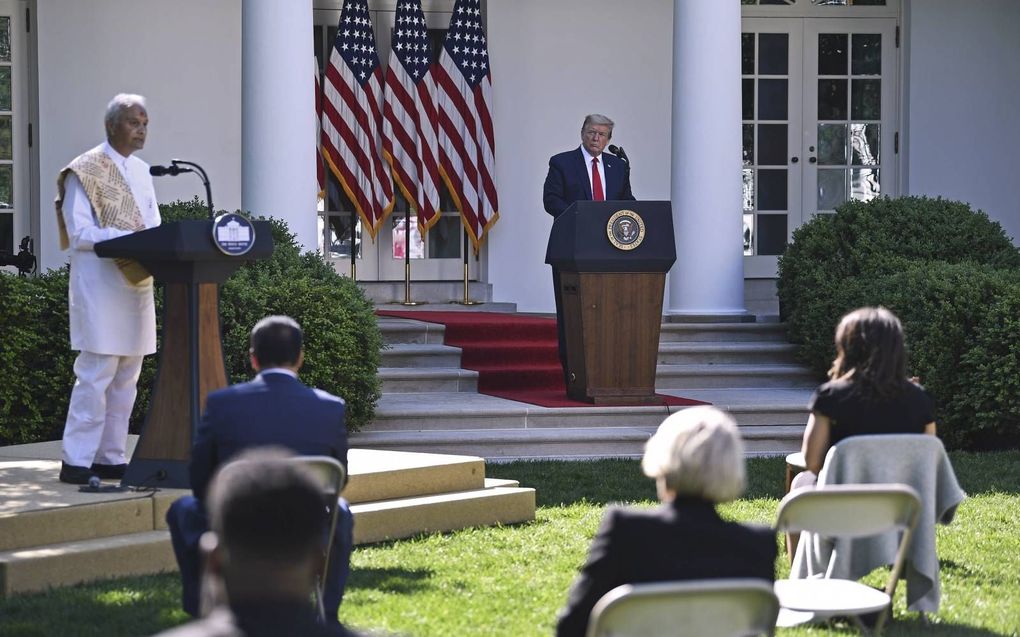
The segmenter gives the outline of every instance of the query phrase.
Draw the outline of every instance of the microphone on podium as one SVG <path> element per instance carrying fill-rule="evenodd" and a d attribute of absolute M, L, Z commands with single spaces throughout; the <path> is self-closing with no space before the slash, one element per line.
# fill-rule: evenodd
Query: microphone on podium
<path fill-rule="evenodd" d="M 164 176 L 176 176 L 182 173 L 195 171 L 191 168 L 185 167 L 175 163 L 170 166 L 154 165 L 150 166 L 149 171 L 150 175 L 155 177 Z"/>
<path fill-rule="evenodd" d="M 614 145 L 609 145 L 608 150 L 612 153 L 616 155 L 622 160 L 629 165 L 629 159 L 622 147 Z"/>

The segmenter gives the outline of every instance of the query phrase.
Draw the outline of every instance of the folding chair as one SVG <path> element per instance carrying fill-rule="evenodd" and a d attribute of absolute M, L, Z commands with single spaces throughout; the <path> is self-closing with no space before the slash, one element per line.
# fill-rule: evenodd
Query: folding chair
<path fill-rule="evenodd" d="M 830 578 L 828 573 L 812 573 L 808 579 L 788 579 L 775 582 L 775 590 L 782 608 L 803 617 L 806 612 L 816 619 L 842 615 L 853 616 L 861 631 L 868 632 L 858 616 L 867 613 L 880 612 L 874 631 L 879 635 L 891 607 L 892 598 L 903 568 L 905 558 L 921 508 L 920 496 L 912 487 L 901 484 L 873 484 L 869 485 L 839 485 L 794 490 L 781 501 L 777 514 L 777 531 L 794 533 L 807 530 L 827 538 L 857 538 L 877 535 L 892 531 L 902 532 L 895 559 L 884 590 L 879 590 L 852 580 Z M 781 616 L 779 625 L 788 625 Z M 835 550 L 832 559 L 837 557 Z"/>
<path fill-rule="evenodd" d="M 342 464 L 336 459 L 330 456 L 297 456 L 290 460 L 310 469 L 319 479 L 328 508 L 328 532 L 326 539 L 323 567 L 315 585 L 314 598 L 320 621 L 325 621 L 325 611 L 323 601 L 325 578 L 328 574 L 333 542 L 339 515 L 338 499 L 346 481 L 346 473 Z"/>
<path fill-rule="evenodd" d="M 763 579 L 717 579 L 621 585 L 606 593 L 593 607 L 588 626 L 587 637 L 688 636 L 742 637 L 774 634 L 779 605 L 771 584 Z"/>

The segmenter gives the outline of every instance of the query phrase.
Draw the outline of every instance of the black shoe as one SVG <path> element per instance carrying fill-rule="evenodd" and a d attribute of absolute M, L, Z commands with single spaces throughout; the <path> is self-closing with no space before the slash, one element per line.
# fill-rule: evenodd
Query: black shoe
<path fill-rule="evenodd" d="M 92 473 L 99 476 L 102 480 L 119 480 L 123 478 L 126 472 L 127 464 L 108 465 L 95 463 L 92 464 L 90 469 Z"/>
<path fill-rule="evenodd" d="M 88 468 L 79 466 L 69 465 L 62 462 L 61 469 L 59 476 L 59 480 L 64 483 L 80 485 L 87 485 L 91 477 L 95 474 Z"/>

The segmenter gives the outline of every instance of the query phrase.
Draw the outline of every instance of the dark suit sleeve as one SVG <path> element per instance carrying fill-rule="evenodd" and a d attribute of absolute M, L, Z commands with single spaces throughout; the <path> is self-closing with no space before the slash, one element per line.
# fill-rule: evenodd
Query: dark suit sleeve
<path fill-rule="evenodd" d="M 194 496 L 200 501 L 204 500 L 209 483 L 217 467 L 218 461 L 213 432 L 218 412 L 217 407 L 218 399 L 212 394 L 207 397 L 206 409 L 198 426 L 192 446 L 191 459 L 189 467 L 190 482 Z"/>
<path fill-rule="evenodd" d="M 636 200 L 631 189 L 629 166 L 626 166 L 624 170 L 623 186 L 622 186 L 620 198 L 622 200 Z"/>
<path fill-rule="evenodd" d="M 566 607 L 560 612 L 556 630 L 557 637 L 583 637 L 586 633 L 589 617 L 594 606 L 602 596 L 616 586 L 619 580 L 619 568 L 617 562 L 617 552 L 614 548 L 614 540 L 618 535 L 620 519 L 620 509 L 609 509 L 604 517 L 601 525 L 590 547 L 587 560 L 574 582 L 569 593 Z"/>
<path fill-rule="evenodd" d="M 544 183 L 543 196 L 543 201 L 546 212 L 555 217 L 559 216 L 572 202 L 566 201 L 566 180 L 563 168 L 555 161 L 555 157 L 550 159 L 548 173 Z"/>

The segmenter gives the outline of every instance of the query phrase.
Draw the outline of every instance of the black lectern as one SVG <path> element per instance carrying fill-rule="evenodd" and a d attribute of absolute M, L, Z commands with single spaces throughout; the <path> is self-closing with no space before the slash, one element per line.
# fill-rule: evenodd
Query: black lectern
<path fill-rule="evenodd" d="M 121 485 L 188 488 L 190 484 L 187 468 L 193 436 L 209 392 L 226 386 L 227 380 L 221 341 L 218 288 L 244 261 L 269 258 L 273 250 L 271 224 L 263 221 L 253 222 L 257 239 L 251 249 L 241 257 L 225 255 L 216 248 L 212 238 L 212 222 L 207 220 L 184 220 L 95 244 L 95 253 L 101 257 L 134 259 L 143 265 L 164 288 L 162 338 L 156 382 L 142 431 Z"/>
<path fill-rule="evenodd" d="M 559 276 L 567 355 L 568 396 L 575 400 L 597 403 L 624 403 L 641 404 L 655 401 L 655 378 L 665 277 L 676 258 L 671 208 L 669 201 L 578 201 L 555 219 L 547 250 L 546 262 L 559 270 Z"/>

